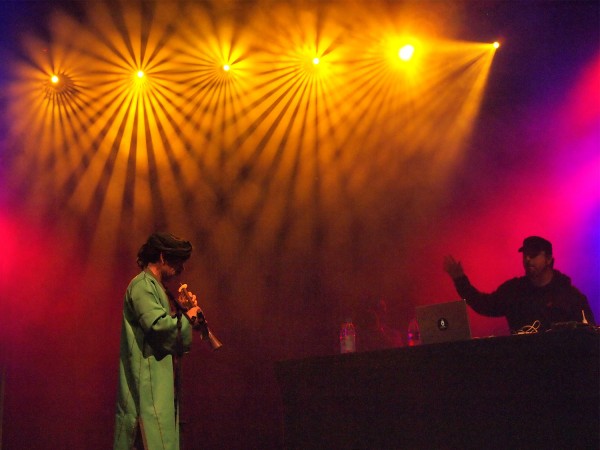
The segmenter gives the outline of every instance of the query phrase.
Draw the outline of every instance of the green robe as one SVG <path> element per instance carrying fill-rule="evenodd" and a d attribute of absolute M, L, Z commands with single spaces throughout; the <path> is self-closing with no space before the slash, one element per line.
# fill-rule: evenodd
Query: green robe
<path fill-rule="evenodd" d="M 120 350 L 119 383 L 114 441 L 114 450 L 128 450 L 132 447 L 139 425 L 146 449 L 179 449 L 179 424 L 175 417 L 175 404 L 173 356 L 177 350 L 177 318 L 171 316 L 169 302 L 162 284 L 147 272 L 142 272 L 130 282 L 125 295 Z M 191 325 L 187 319 L 182 318 L 180 332 L 183 351 L 188 351 L 192 340 Z"/>

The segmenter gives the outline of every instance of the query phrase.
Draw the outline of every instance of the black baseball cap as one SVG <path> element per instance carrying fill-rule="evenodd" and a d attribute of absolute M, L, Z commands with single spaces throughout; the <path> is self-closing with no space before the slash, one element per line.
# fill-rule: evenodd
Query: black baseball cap
<path fill-rule="evenodd" d="M 552 255 L 552 245 L 550 241 L 541 237 L 537 236 L 530 236 L 524 239 L 522 247 L 517 251 L 530 253 L 538 255 L 542 250 L 548 255 Z"/>

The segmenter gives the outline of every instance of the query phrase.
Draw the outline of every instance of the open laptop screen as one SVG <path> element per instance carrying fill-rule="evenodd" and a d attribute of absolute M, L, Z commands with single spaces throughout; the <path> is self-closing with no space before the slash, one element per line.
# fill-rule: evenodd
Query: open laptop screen
<path fill-rule="evenodd" d="M 464 300 L 417 306 L 415 309 L 422 344 L 437 343 L 471 339 L 471 333 L 466 305 Z"/>

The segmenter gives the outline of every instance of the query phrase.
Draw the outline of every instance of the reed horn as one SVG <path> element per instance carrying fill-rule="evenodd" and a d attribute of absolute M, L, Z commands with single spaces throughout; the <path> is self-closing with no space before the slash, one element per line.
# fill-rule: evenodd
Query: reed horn
<path fill-rule="evenodd" d="M 198 316 L 198 320 L 197 325 L 194 327 L 199 330 L 201 334 L 201 340 L 207 340 L 211 347 L 213 351 L 220 349 L 223 345 L 219 339 L 212 333 L 208 326 L 205 318 L 203 313 L 199 311 Z"/>
<path fill-rule="evenodd" d="M 213 334 L 209 328 L 204 314 L 200 307 L 195 323 L 193 323 L 193 328 L 199 331 L 201 335 L 201 339 L 208 342 L 213 350 L 218 350 L 223 346 L 222 342 Z M 179 292 L 184 294 L 186 297 L 191 298 L 191 295 L 187 289 L 187 284 L 181 284 L 179 288 Z"/>

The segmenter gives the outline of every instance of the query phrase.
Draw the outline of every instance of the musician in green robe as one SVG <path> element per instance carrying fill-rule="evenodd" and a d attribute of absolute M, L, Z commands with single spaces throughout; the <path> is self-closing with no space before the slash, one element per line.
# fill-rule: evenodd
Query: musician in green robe
<path fill-rule="evenodd" d="M 120 348 L 119 383 L 114 440 L 114 450 L 143 449 L 147 450 L 162 449 L 179 450 L 179 420 L 177 408 L 177 360 L 184 352 L 189 350 L 192 339 L 192 325 L 199 310 L 195 295 L 181 295 L 170 302 L 163 283 L 181 273 L 192 252 L 192 244 L 168 233 L 153 233 L 138 252 L 137 263 L 142 270 L 130 283 L 125 293 Z"/>

